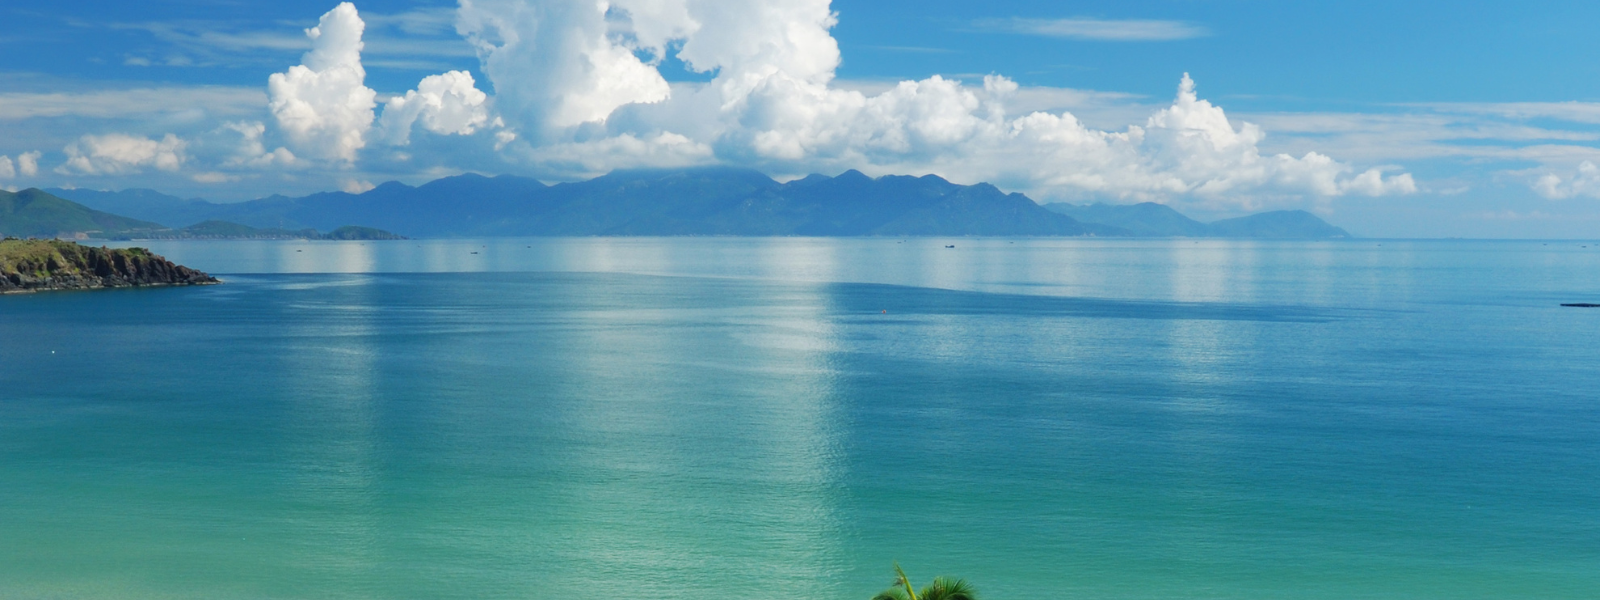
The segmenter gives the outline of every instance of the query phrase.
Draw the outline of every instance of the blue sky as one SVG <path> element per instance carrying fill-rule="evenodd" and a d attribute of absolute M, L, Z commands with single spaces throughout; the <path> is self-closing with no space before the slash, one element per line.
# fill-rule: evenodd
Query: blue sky
<path fill-rule="evenodd" d="M 344 14 L 332 2 L 290 2 L 64 2 L 1 7 L 0 186 L 142 187 L 223 201 L 342 188 L 356 190 L 393 178 L 412 183 L 467 171 L 570 180 L 624 167 L 737 163 L 781 177 L 858 168 L 871 174 L 932 172 L 963 182 L 989 181 L 1044 201 L 1164 202 L 1202 218 L 1277 208 L 1308 208 L 1362 235 L 1600 238 L 1600 35 L 1600 3 L 1155 1 L 1139 2 L 670 0 L 660 15 L 638 2 L 617 1 L 602 13 L 589 1 L 357 2 Z M 1178 93 L 1185 72 L 1195 81 L 1193 96 Z M 314 41 L 304 31 L 320 21 L 327 34 Z"/>

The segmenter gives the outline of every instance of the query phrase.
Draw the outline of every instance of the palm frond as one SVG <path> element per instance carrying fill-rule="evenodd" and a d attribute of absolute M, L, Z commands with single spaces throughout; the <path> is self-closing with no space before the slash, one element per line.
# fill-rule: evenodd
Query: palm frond
<path fill-rule="evenodd" d="M 933 582 L 924 588 L 920 595 L 920 600 L 976 600 L 976 590 L 963 579 L 954 579 L 941 576 L 934 578 Z"/>
<path fill-rule="evenodd" d="M 909 600 L 904 590 L 897 583 L 895 587 L 890 588 L 874 596 L 871 600 Z"/>
<path fill-rule="evenodd" d="M 902 585 L 909 600 L 918 600 L 916 592 L 902 568 L 895 562 L 894 568 L 898 577 L 898 582 Z"/>

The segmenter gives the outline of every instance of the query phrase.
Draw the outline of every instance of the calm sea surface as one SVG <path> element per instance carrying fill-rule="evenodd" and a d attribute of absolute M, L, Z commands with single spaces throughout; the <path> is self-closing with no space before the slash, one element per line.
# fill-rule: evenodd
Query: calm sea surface
<path fill-rule="evenodd" d="M 162 242 L 150 247 L 176 261 L 222 275 L 225 286 L 0 296 L 0 599 L 745 599 L 864 600 L 888 585 L 896 560 L 919 582 L 940 573 L 969 577 L 988 599 L 1551 599 L 1600 597 L 1600 309 L 1558 308 L 1560 302 L 1600 302 L 1600 244 L 1572 242 L 1349 241 L 1332 243 L 956 239 L 585 239 L 369 242 Z"/>

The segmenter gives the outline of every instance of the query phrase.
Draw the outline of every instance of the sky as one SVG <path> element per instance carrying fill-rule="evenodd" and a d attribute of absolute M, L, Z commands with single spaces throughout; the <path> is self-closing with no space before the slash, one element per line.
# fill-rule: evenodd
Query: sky
<path fill-rule="evenodd" d="M 935 174 L 960 183 L 988 182 L 1044 202 L 1162 202 L 1203 220 L 1278 209 L 1308 209 L 1359 235 L 1374 237 L 1598 238 L 1600 220 L 1600 6 L 1592 2 L 1296 2 L 1237 0 L 1066 1 L 724 0 L 199 1 L 146 2 L 61 0 L 0 6 L 0 187 L 146 188 L 221 202 L 338 189 L 355 192 L 392 179 L 412 184 L 466 172 L 523 175 L 553 182 L 590 178 L 620 168 L 734 165 L 789 179 L 812 173 Z"/>

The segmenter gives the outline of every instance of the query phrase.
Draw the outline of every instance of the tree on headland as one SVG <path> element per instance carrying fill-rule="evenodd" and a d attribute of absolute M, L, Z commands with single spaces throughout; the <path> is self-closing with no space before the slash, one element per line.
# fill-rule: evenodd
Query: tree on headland
<path fill-rule="evenodd" d="M 902 569 L 895 564 L 896 580 L 892 587 L 876 595 L 872 600 L 977 600 L 976 591 L 963 579 L 953 579 L 941 576 L 936 578 L 919 592 L 915 590 Z"/>

